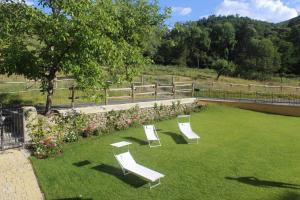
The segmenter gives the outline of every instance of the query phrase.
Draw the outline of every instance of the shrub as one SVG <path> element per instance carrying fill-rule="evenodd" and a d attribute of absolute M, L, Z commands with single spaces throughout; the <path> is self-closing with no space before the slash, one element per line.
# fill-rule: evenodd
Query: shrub
<path fill-rule="evenodd" d="M 116 130 L 123 130 L 133 126 L 171 118 L 181 114 L 189 114 L 194 111 L 200 111 L 202 107 L 202 104 L 197 102 L 193 104 L 185 105 L 181 105 L 179 100 L 177 103 L 173 102 L 170 106 L 159 105 L 155 104 L 153 108 L 147 108 L 141 109 L 137 106 L 128 110 L 116 111 L 91 115 L 86 115 L 73 111 L 64 116 L 60 116 L 60 115 L 49 118 L 42 116 L 38 116 L 38 118 L 33 120 L 28 126 L 30 130 L 30 135 L 32 139 L 32 147 L 34 155 L 39 158 L 45 158 L 59 154 L 62 152 L 62 146 L 63 142 L 74 142 L 78 140 L 80 136 L 87 137 L 94 135 L 101 135 L 105 133 L 110 133 Z"/>
<path fill-rule="evenodd" d="M 95 135 L 95 132 L 97 132 L 97 125 L 93 123 L 90 124 L 83 130 L 82 135 L 84 137 L 88 137 L 92 135 Z"/>
<path fill-rule="evenodd" d="M 63 136 L 63 132 L 62 132 L 57 124 L 53 123 L 46 118 L 42 116 L 38 116 L 38 118 L 33 120 L 27 127 L 30 131 L 30 136 L 32 140 L 32 145 L 31 145 L 33 152 L 34 155 L 38 158 L 45 158 L 59 154 L 62 152 Z"/>
<path fill-rule="evenodd" d="M 64 139 L 65 142 L 74 142 L 78 140 L 79 138 L 79 137 L 78 133 L 73 130 L 69 131 L 69 132 L 65 134 Z"/>

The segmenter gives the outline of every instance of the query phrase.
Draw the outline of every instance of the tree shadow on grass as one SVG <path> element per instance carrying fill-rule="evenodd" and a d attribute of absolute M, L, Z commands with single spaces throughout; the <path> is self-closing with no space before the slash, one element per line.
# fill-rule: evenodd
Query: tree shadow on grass
<path fill-rule="evenodd" d="M 134 137 L 129 136 L 131 137 L 123 137 L 123 139 L 129 140 L 129 141 L 137 143 L 141 145 L 145 145 L 149 144 L 145 141 Z"/>
<path fill-rule="evenodd" d="M 172 137 L 173 141 L 174 140 L 176 144 L 188 144 L 186 140 L 185 140 L 183 136 L 180 135 L 173 132 L 161 132 L 164 134 Z"/>
<path fill-rule="evenodd" d="M 125 174 L 123 174 L 121 169 L 110 165 L 104 164 L 103 164 L 90 168 L 92 169 L 106 173 L 115 177 L 129 185 L 134 187 L 137 188 L 144 186 L 147 182 L 139 177 L 132 174 L 123 175 Z"/>
<path fill-rule="evenodd" d="M 300 194 L 298 193 L 291 192 L 287 192 L 283 194 L 278 200 L 300 200 Z"/>
<path fill-rule="evenodd" d="M 2 93 L 4 94 L 0 94 L 0 101 L 3 105 L 16 106 L 31 105 L 34 103 L 30 100 L 26 100 L 18 94 Z"/>
<path fill-rule="evenodd" d="M 92 198 L 88 198 L 76 197 L 70 197 L 66 198 L 58 198 L 53 200 L 94 200 Z"/>
<path fill-rule="evenodd" d="M 77 167 L 81 167 L 91 164 L 91 162 L 87 160 L 83 160 L 85 161 L 81 161 L 74 163 L 72 164 Z"/>
<path fill-rule="evenodd" d="M 259 187 L 275 187 L 280 188 L 295 189 L 300 190 L 300 185 L 287 183 L 281 182 L 272 181 L 266 180 L 261 180 L 255 177 L 235 177 L 237 178 L 231 177 L 224 177 L 228 180 L 236 181 L 242 183 Z"/>

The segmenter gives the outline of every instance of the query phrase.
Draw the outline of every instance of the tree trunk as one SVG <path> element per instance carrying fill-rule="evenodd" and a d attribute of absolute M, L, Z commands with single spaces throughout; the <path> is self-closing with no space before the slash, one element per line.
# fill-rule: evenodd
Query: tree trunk
<path fill-rule="evenodd" d="M 216 79 L 218 81 L 221 75 L 221 73 L 218 73 Z"/>
<path fill-rule="evenodd" d="M 51 70 L 47 78 L 47 90 L 46 88 L 47 94 L 46 104 L 45 111 L 45 115 L 49 115 L 51 113 L 52 103 L 52 99 L 54 92 L 54 82 L 56 74 L 56 71 L 55 70 Z"/>
<path fill-rule="evenodd" d="M 200 60 L 198 55 L 197 58 L 197 67 L 200 68 Z"/>

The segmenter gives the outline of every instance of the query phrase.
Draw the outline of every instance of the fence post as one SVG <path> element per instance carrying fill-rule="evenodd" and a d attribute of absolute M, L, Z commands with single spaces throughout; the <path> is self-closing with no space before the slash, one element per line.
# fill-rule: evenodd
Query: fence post
<path fill-rule="evenodd" d="M 154 94 L 155 96 L 155 100 L 157 100 L 158 88 L 158 83 L 156 81 L 155 86 L 155 90 Z"/>
<path fill-rule="evenodd" d="M 104 95 L 105 105 L 108 105 L 108 93 L 107 88 L 104 88 Z"/>
<path fill-rule="evenodd" d="M 255 104 L 257 101 L 257 91 L 255 91 Z"/>
<path fill-rule="evenodd" d="M 248 91 L 251 92 L 251 84 L 249 84 L 248 87 Z"/>
<path fill-rule="evenodd" d="M 131 102 L 133 103 L 135 100 L 134 89 L 135 91 L 134 83 L 132 83 L 131 86 Z"/>
<path fill-rule="evenodd" d="M 71 107 L 74 108 L 75 96 L 75 87 L 73 86 L 70 88 L 71 92 Z"/>
<path fill-rule="evenodd" d="M 176 83 L 175 82 L 175 79 L 173 74 L 172 76 L 172 84 Z"/>
<path fill-rule="evenodd" d="M 6 117 L 2 116 L 2 104 L 0 104 L 0 127 L 1 125 L 0 133 L 1 145 L 0 143 L 1 149 L 2 150 L 4 150 L 4 122 L 5 118 Z"/>
<path fill-rule="evenodd" d="M 173 82 L 173 80 L 172 80 L 172 93 L 173 93 L 173 99 L 175 99 L 176 98 L 176 86 L 175 83 Z M 173 77 L 173 76 L 172 76 Z M 173 79 L 173 78 L 172 79 Z"/>
<path fill-rule="evenodd" d="M 194 95 L 195 89 L 195 83 L 193 81 L 192 86 L 192 94 L 191 92 L 192 97 L 196 96 Z"/>
<path fill-rule="evenodd" d="M 1 132 L 0 130 L 1 134 L 1 150 L 4 150 L 4 122 L 1 121 Z M 2 120 L 1 118 L 0 120 Z"/>
<path fill-rule="evenodd" d="M 141 81 L 140 79 L 141 82 L 142 87 L 144 84 L 144 75 L 141 75 Z"/>

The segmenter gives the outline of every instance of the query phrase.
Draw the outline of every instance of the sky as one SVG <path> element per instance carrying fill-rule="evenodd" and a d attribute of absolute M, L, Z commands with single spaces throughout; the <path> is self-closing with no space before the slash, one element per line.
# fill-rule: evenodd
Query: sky
<path fill-rule="evenodd" d="M 171 27 L 177 22 L 183 22 L 191 20 L 198 20 L 201 18 L 206 17 L 210 15 L 235 15 L 246 16 L 251 18 L 275 23 L 287 20 L 296 17 L 300 14 L 300 0 L 158 0 L 161 7 L 163 8 L 168 7 L 172 9 L 172 13 L 170 18 L 166 20 L 166 24 Z M 29 4 L 33 5 L 36 4 L 37 0 L 24 0 Z"/>
<path fill-rule="evenodd" d="M 296 17 L 300 14 L 300 0 L 159 0 L 160 5 L 163 9 L 165 7 L 169 7 L 173 10 L 170 18 L 165 22 L 169 26 L 173 26 L 175 22 L 184 22 L 190 20 L 197 20 L 201 18 L 206 17 L 210 15 L 233 15 L 237 14 L 241 16 L 246 16 L 251 18 L 275 23 L 287 20 Z"/>

